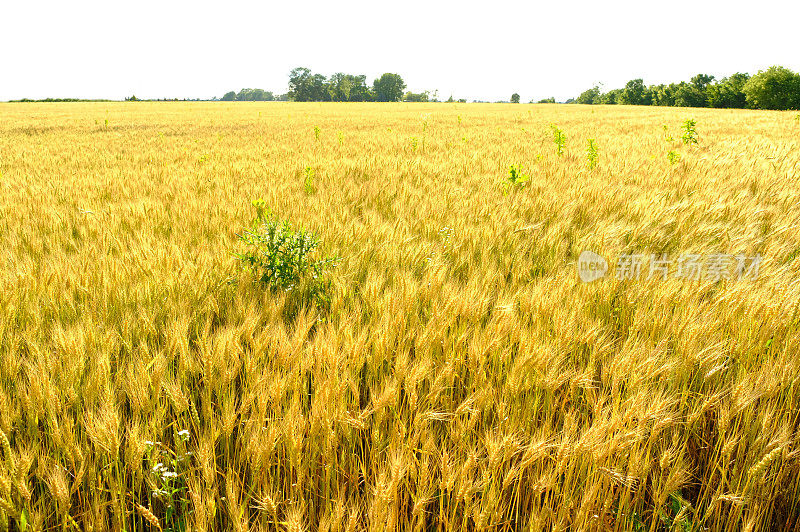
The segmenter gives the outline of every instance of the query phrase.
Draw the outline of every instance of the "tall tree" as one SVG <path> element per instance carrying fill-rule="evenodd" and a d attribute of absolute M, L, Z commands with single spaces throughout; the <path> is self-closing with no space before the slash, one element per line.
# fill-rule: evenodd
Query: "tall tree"
<path fill-rule="evenodd" d="M 352 84 L 349 78 L 350 76 L 340 72 L 330 76 L 327 83 L 331 101 L 345 102 L 349 100 L 349 95 Z"/>
<path fill-rule="evenodd" d="M 601 96 L 601 104 L 621 104 L 623 89 L 613 89 L 606 93 Z"/>
<path fill-rule="evenodd" d="M 708 86 L 706 90 L 707 98 L 709 107 L 720 108 L 745 108 L 747 104 L 746 96 L 743 89 L 745 84 L 750 78 L 749 74 L 743 73 L 737 73 L 725 78 L 716 83 Z"/>
<path fill-rule="evenodd" d="M 642 78 L 637 78 L 639 79 L 630 80 L 622 91 L 619 103 L 631 105 L 640 105 L 644 104 L 645 98 L 645 87 Z"/>
<path fill-rule="evenodd" d="M 349 96 L 349 101 L 356 102 L 369 101 L 373 98 L 370 89 L 367 84 L 366 75 L 353 75 L 348 77 L 351 84 Z"/>
<path fill-rule="evenodd" d="M 692 85 L 699 89 L 704 91 L 714 80 L 716 76 L 705 74 L 698 74 L 693 76 L 690 81 Z"/>
<path fill-rule="evenodd" d="M 289 99 L 295 101 L 312 101 L 312 75 L 310 69 L 303 67 L 294 68 L 290 73 L 289 82 Z"/>
<path fill-rule="evenodd" d="M 389 73 L 385 73 L 378 79 L 374 80 L 373 84 L 373 88 L 376 100 L 382 102 L 396 102 L 402 99 L 406 85 L 402 78 L 399 74 Z"/>
<path fill-rule="evenodd" d="M 753 107 L 764 109 L 784 110 L 789 109 L 800 109 L 800 75 L 786 68 L 778 66 L 773 66 L 765 71 L 760 71 L 746 82 L 743 87 L 747 102 Z"/>
<path fill-rule="evenodd" d="M 601 103 L 601 91 L 599 85 L 595 85 L 594 87 L 585 91 L 576 99 L 576 103 L 581 104 L 597 104 Z"/>
<path fill-rule="evenodd" d="M 681 82 L 677 85 L 675 93 L 675 105 L 681 107 L 707 107 L 707 100 L 705 90 L 692 83 Z"/>
<path fill-rule="evenodd" d="M 327 81 L 324 75 L 320 74 L 312 74 L 309 79 L 310 91 L 310 101 L 331 101 L 331 96 L 327 86 Z"/>
<path fill-rule="evenodd" d="M 651 96 L 651 105 L 662 106 L 675 106 L 675 93 L 677 89 L 677 85 L 673 83 L 668 85 L 662 84 L 649 87 L 649 89 Z"/>

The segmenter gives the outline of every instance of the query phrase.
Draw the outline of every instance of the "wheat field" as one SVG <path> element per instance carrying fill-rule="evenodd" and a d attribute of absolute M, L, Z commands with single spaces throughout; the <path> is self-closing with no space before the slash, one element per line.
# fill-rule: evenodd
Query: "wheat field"
<path fill-rule="evenodd" d="M 0 530 L 649 530 L 792 530 L 800 525 L 800 239 L 800 152 L 797 113 L 612 106 L 477 104 L 128 103 L 0 104 Z M 235 259 L 258 198 L 276 215 L 319 236 L 321 254 L 340 258 L 330 275 L 330 304 L 292 307 L 292 293 L 267 290 Z M 614 257 L 632 253 L 744 254 L 763 257 L 759 275 L 746 279 L 616 278 Z M 591 284 L 580 282 L 575 264 L 584 249 L 608 258 L 612 272 Z M 698 143 L 681 142 L 681 124 L 695 119 Z M 507 183 L 512 164 L 530 178 L 522 186 Z M 597 166 L 590 170 L 585 149 L 591 137 L 597 146 Z M 552 125 L 567 137 L 559 157 Z"/>

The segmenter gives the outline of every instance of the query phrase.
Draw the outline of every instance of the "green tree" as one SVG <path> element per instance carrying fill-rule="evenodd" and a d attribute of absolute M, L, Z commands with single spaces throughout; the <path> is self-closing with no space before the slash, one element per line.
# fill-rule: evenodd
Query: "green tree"
<path fill-rule="evenodd" d="M 642 78 L 637 78 L 639 79 L 630 80 L 622 91 L 618 103 L 632 105 L 641 105 L 645 104 L 645 94 L 646 90 Z"/>
<path fill-rule="evenodd" d="M 753 107 L 763 109 L 783 110 L 800 108 L 800 75 L 786 68 L 779 66 L 773 66 L 765 71 L 760 71 L 744 84 L 743 89 L 748 104 Z"/>
<path fill-rule="evenodd" d="M 235 97 L 236 101 L 270 101 L 274 100 L 274 96 L 273 92 L 265 91 L 262 89 L 248 89 L 242 89 Z"/>
<path fill-rule="evenodd" d="M 601 103 L 606 105 L 611 104 L 620 104 L 622 96 L 623 89 L 613 89 L 606 93 L 601 96 Z"/>
<path fill-rule="evenodd" d="M 331 95 L 329 89 L 328 83 L 324 75 L 320 74 L 312 74 L 309 79 L 310 101 L 331 101 Z"/>
<path fill-rule="evenodd" d="M 747 104 L 746 96 L 744 92 L 744 86 L 750 78 L 749 74 L 745 73 L 737 73 L 725 78 L 715 84 L 709 85 L 706 92 L 709 107 L 720 108 L 745 108 Z"/>
<path fill-rule="evenodd" d="M 350 100 L 350 93 L 353 85 L 352 80 L 352 76 L 342 73 L 335 73 L 327 80 L 327 88 L 331 101 L 345 102 Z"/>
<path fill-rule="evenodd" d="M 312 85 L 312 75 L 310 69 L 303 67 L 299 67 L 292 70 L 289 77 L 289 99 L 293 101 L 312 101 L 313 92 Z"/>
<path fill-rule="evenodd" d="M 355 102 L 368 101 L 372 100 L 372 95 L 369 87 L 366 81 L 366 75 L 349 75 L 348 78 L 351 84 L 349 95 L 349 101 Z"/>
<path fill-rule="evenodd" d="M 235 101 L 236 99 L 236 93 L 233 91 L 231 91 L 227 93 L 221 98 L 221 101 Z"/>
<path fill-rule="evenodd" d="M 675 87 L 674 96 L 674 105 L 681 107 L 708 107 L 708 88 L 714 79 L 714 76 L 705 74 L 697 74 L 691 78 L 690 83 L 682 82 Z"/>
<path fill-rule="evenodd" d="M 677 85 L 675 92 L 675 105 L 681 107 L 705 107 L 707 103 L 705 91 L 693 84 L 684 82 L 682 82 Z"/>
<path fill-rule="evenodd" d="M 409 91 L 404 94 L 403 101 L 408 102 L 429 102 L 429 91 L 425 91 L 420 93 L 414 93 Z"/>
<path fill-rule="evenodd" d="M 517 93 L 513 93 L 511 97 L 511 103 L 520 103 L 520 95 Z"/>
<path fill-rule="evenodd" d="M 373 90 L 375 94 L 375 99 L 380 102 L 396 102 L 402 99 L 406 85 L 402 78 L 399 74 L 391 73 L 385 73 L 379 78 L 373 81 Z"/>
<path fill-rule="evenodd" d="M 651 105 L 660 106 L 673 106 L 675 100 L 674 93 L 675 89 L 672 83 L 669 85 L 661 84 L 659 85 L 654 85 L 649 87 L 649 91 L 651 96 Z"/>
<path fill-rule="evenodd" d="M 708 86 L 713 82 L 715 78 L 713 75 L 703 74 L 698 74 L 693 76 L 690 81 L 692 85 L 701 90 L 705 91 Z"/>
<path fill-rule="evenodd" d="M 601 103 L 601 90 L 598 84 L 594 86 L 594 87 L 583 92 L 575 101 L 575 103 L 582 104 L 597 104 Z"/>

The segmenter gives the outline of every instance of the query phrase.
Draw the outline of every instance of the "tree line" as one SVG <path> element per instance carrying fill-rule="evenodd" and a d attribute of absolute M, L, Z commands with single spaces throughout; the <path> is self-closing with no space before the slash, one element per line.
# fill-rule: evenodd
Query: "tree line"
<path fill-rule="evenodd" d="M 646 86 L 641 78 L 628 81 L 624 88 L 603 92 L 598 84 L 567 103 L 591 104 L 617 104 L 692 107 L 767 109 L 774 110 L 800 109 L 800 74 L 780 66 L 773 66 L 752 76 L 746 73 L 739 73 L 717 80 L 713 75 L 697 74 L 688 82 L 653 85 Z"/>
<path fill-rule="evenodd" d="M 289 75 L 289 90 L 287 94 L 276 96 L 271 92 L 260 89 L 243 89 L 238 93 L 232 91 L 222 96 L 221 101 L 292 101 L 305 102 L 313 101 L 328 102 L 395 102 L 399 101 L 414 102 L 438 102 L 436 91 L 415 93 L 406 90 L 406 84 L 401 75 L 394 73 L 385 73 L 368 84 L 366 75 L 356 75 L 339 72 L 328 76 L 316 73 L 305 67 L 299 67 L 292 70 Z M 449 102 L 457 101 L 450 96 Z M 458 101 L 467 102 L 463 99 Z"/>
<path fill-rule="evenodd" d="M 9 100 L 9 103 L 64 103 L 87 102 L 112 102 L 116 100 L 104 99 L 90 99 L 68 98 L 53 98 L 35 99 L 23 98 L 16 100 Z"/>
<path fill-rule="evenodd" d="M 234 91 L 230 91 L 220 98 L 220 101 L 288 101 L 288 94 L 283 94 L 275 95 L 273 92 L 260 89 L 243 88 L 237 93 Z"/>
<path fill-rule="evenodd" d="M 628 81 L 625 87 L 604 92 L 598 84 L 582 93 L 577 97 L 564 103 L 595 104 L 615 104 L 693 107 L 766 109 L 777 110 L 800 109 L 800 74 L 781 66 L 773 66 L 754 75 L 740 72 L 720 79 L 708 74 L 697 74 L 687 82 L 653 85 L 645 85 L 641 78 Z M 368 84 L 366 75 L 353 75 L 339 72 L 327 77 L 304 67 L 297 67 L 289 73 L 289 91 L 282 95 L 261 89 L 245 88 L 238 92 L 230 91 L 220 98 L 215 97 L 210 101 L 290 101 L 307 102 L 311 101 L 330 102 L 438 102 L 437 91 L 416 93 L 406 90 L 406 83 L 398 73 L 385 73 Z M 24 98 L 16 102 L 55 102 L 108 101 L 112 100 L 88 100 L 73 98 L 50 98 L 38 100 Z M 514 93 L 510 98 L 511 103 L 520 103 L 520 94 Z M 546 98 L 537 103 L 555 103 L 555 98 Z M 447 102 L 466 102 L 465 98 L 456 101 L 451 95 Z M 140 101 L 135 95 L 125 101 Z M 163 99 L 169 101 L 178 99 Z"/>
<path fill-rule="evenodd" d="M 367 84 L 367 75 L 357 75 L 341 73 L 336 73 L 327 78 L 323 75 L 313 73 L 309 68 L 299 67 L 291 71 L 289 77 L 289 90 L 288 94 L 291 101 L 319 101 L 352 102 L 377 101 L 382 102 L 396 102 L 402 99 L 406 85 L 402 77 L 395 73 L 385 73 L 373 82 L 371 86 Z"/>

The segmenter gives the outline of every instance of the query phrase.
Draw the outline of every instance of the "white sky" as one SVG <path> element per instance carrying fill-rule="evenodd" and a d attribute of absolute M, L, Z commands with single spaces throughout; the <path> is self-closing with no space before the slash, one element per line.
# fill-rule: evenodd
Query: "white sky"
<path fill-rule="evenodd" d="M 280 2 L 179 0 L 1 0 L 0 5 L 0 101 L 22 98 L 68 97 L 121 99 L 132 94 L 142 98 L 208 98 L 246 87 L 286 92 L 289 70 L 300 65 L 327 76 L 337 71 L 367 75 L 369 82 L 385 71 L 401 73 L 410 90 L 438 89 L 440 100 L 449 97 L 486 100 L 509 100 L 511 92 L 519 92 L 523 102 L 553 96 L 561 102 L 602 81 L 605 89 L 622 87 L 627 80 L 642 77 L 647 84 L 687 80 L 699 71 L 722 77 L 738 71 L 754 73 L 776 63 L 800 72 L 800 3 L 795 0 L 744 2 L 733 0 L 671 0 L 656 2 L 641 0 L 514 2 L 504 0 L 476 3 L 465 1 L 413 2 L 286 0 Z"/>

